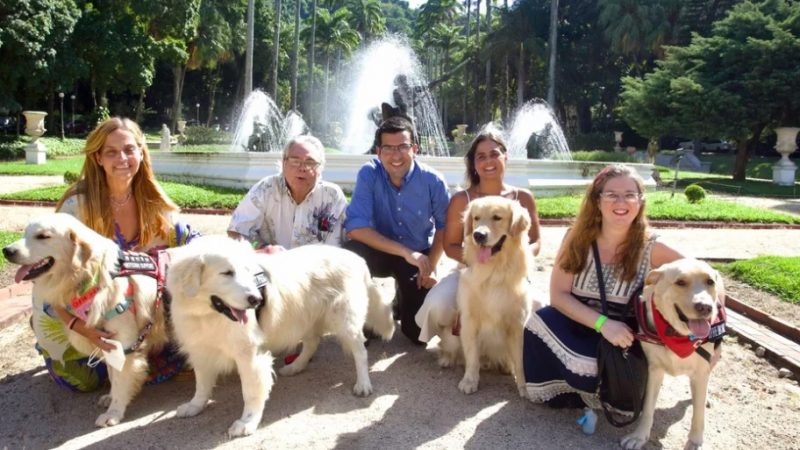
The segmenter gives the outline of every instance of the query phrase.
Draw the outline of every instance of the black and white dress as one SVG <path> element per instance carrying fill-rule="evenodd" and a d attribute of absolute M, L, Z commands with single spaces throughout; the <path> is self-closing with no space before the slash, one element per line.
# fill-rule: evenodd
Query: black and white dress
<path fill-rule="evenodd" d="M 544 402 L 564 393 L 578 393 L 589 407 L 600 407 L 596 397 L 597 385 L 597 345 L 601 335 L 591 328 L 586 327 L 570 319 L 552 306 L 547 306 L 532 314 L 526 325 L 524 336 L 524 369 L 528 396 L 531 401 Z M 651 236 L 646 242 L 636 275 L 629 283 L 618 278 L 615 264 L 602 264 L 610 318 L 620 320 L 629 299 L 642 283 L 651 268 L 650 257 L 657 236 Z M 571 291 L 575 298 L 598 312 L 602 310 L 598 281 L 592 252 L 588 252 L 584 270 L 575 276 Z M 635 321 L 630 323 L 632 312 L 624 319 L 635 328 Z"/>

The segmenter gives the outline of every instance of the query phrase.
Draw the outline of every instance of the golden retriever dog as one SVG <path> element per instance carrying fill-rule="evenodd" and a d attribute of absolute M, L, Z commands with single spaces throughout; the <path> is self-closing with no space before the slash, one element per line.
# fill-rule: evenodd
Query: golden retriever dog
<path fill-rule="evenodd" d="M 208 402 L 218 374 L 237 370 L 241 379 L 244 402 L 243 414 L 227 429 L 231 437 L 252 434 L 258 426 L 273 383 L 272 354 L 292 350 L 302 340 L 302 352 L 295 360 L 277 372 L 288 377 L 305 369 L 324 335 L 335 334 L 346 353 L 353 355 L 356 369 L 356 381 L 352 392 L 363 397 L 372 393 L 363 329 L 366 325 L 388 341 L 395 330 L 390 301 L 382 296 L 371 278 L 365 261 L 354 253 L 336 247 L 320 245 L 304 246 L 270 255 L 255 254 L 246 243 L 233 241 L 226 237 L 202 237 L 180 249 L 172 259 L 167 278 L 167 287 L 173 297 L 172 319 L 178 343 L 195 369 L 196 391 L 191 401 L 180 406 L 176 414 L 181 417 L 198 415 Z"/>
<path fill-rule="evenodd" d="M 460 339 L 465 365 L 465 373 L 458 387 L 463 393 L 470 394 L 478 389 L 481 362 L 493 362 L 513 373 L 520 396 L 525 396 L 525 384 L 522 363 L 523 328 L 533 304 L 529 291 L 528 275 L 533 266 L 533 257 L 528 248 L 528 232 L 531 222 L 528 211 L 517 202 L 499 197 L 484 197 L 471 202 L 464 216 L 464 260 L 467 266 L 460 275 L 457 296 L 461 324 Z M 442 348 L 443 352 L 452 353 L 453 349 Z"/>
<path fill-rule="evenodd" d="M 110 394 L 100 398 L 100 405 L 109 407 L 94 422 L 101 427 L 118 424 L 123 418 L 128 404 L 139 391 L 146 378 L 148 369 L 147 355 L 151 350 L 157 351 L 167 343 L 164 309 L 157 307 L 157 281 L 149 276 L 137 274 L 115 278 L 120 251 L 116 243 L 96 233 L 71 215 L 56 213 L 32 222 L 26 228 L 23 238 L 3 249 L 4 256 L 11 262 L 22 266 L 17 273 L 17 279 L 33 281 L 33 297 L 55 306 L 67 309 L 77 316 L 80 311 L 86 311 L 86 325 L 110 332 L 121 345 L 125 353 L 124 364 L 120 371 L 108 364 L 108 372 L 111 384 Z M 67 329 L 68 340 L 75 349 L 87 355 L 100 355 L 101 351 L 82 335 Z M 129 284 L 133 289 L 132 303 L 126 297 L 126 291 L 130 295 Z M 80 299 L 82 308 L 76 308 Z"/>
<path fill-rule="evenodd" d="M 641 303 L 637 312 L 640 320 L 640 329 L 643 334 L 642 345 L 648 360 L 648 379 L 641 419 L 634 431 L 621 440 L 622 447 L 629 449 L 639 449 L 648 441 L 653 423 L 656 401 L 665 373 L 675 376 L 685 375 L 689 378 L 692 397 L 692 421 L 685 449 L 698 449 L 702 448 L 708 382 L 711 371 L 721 354 L 720 344 L 724 328 L 724 306 L 719 299 L 724 299 L 724 289 L 721 276 L 707 263 L 693 259 L 681 259 L 652 270 L 646 277 Z"/>

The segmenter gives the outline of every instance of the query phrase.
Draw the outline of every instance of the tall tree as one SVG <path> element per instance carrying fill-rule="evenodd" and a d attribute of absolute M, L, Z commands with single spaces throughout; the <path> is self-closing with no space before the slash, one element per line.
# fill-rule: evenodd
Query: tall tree
<path fill-rule="evenodd" d="M 548 87 L 547 100 L 551 107 L 555 108 L 555 94 L 556 72 L 557 48 L 558 24 L 558 14 L 559 4 L 558 0 L 551 0 L 550 5 L 549 47 L 548 82 Z"/>
<path fill-rule="evenodd" d="M 278 100 L 278 73 L 280 58 L 280 40 L 281 18 L 282 0 L 275 0 L 275 16 L 274 23 L 273 46 L 273 55 L 271 75 L 271 94 L 273 99 L 277 102 Z"/>
<path fill-rule="evenodd" d="M 323 9 L 318 9 L 317 26 L 317 32 L 320 44 L 320 49 L 323 53 L 325 57 L 325 69 L 323 97 L 322 120 L 323 123 L 328 123 L 329 90 L 332 58 L 340 52 L 345 54 L 349 54 L 357 47 L 360 42 L 360 36 L 357 31 L 353 30 L 349 24 L 349 12 L 345 7 L 332 13 Z"/>
<path fill-rule="evenodd" d="M 376 0 L 347 0 L 346 5 L 351 14 L 350 25 L 361 35 L 363 44 L 368 42 L 386 30 L 385 20 L 380 3 Z"/>
<path fill-rule="evenodd" d="M 292 110 L 297 110 L 298 84 L 299 52 L 300 38 L 300 13 L 301 9 L 300 0 L 295 0 L 294 31 L 294 42 L 292 51 L 291 88 L 290 94 L 291 96 L 290 102 Z"/>

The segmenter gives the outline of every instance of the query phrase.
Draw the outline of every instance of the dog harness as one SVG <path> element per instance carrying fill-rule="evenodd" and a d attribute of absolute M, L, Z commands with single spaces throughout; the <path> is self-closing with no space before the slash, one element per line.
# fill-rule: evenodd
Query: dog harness
<path fill-rule="evenodd" d="M 654 293 L 647 302 L 640 298 L 635 301 L 635 311 L 638 324 L 639 323 L 640 333 L 636 334 L 636 338 L 642 341 L 665 346 L 682 359 L 694 353 L 698 354 L 710 363 L 712 355 L 701 346 L 708 342 L 713 342 L 715 350 L 721 345 L 722 339 L 726 331 L 726 316 L 724 307 L 718 303 L 717 308 L 718 312 L 716 317 L 710 320 L 710 332 L 705 338 L 699 339 L 692 335 L 686 336 L 680 334 L 666 321 L 661 313 L 654 306 Z M 653 318 L 652 327 L 647 318 L 648 309 Z"/>
<path fill-rule="evenodd" d="M 157 283 L 157 295 L 155 305 L 157 309 L 163 302 L 168 312 L 169 296 L 165 288 L 166 267 L 169 260 L 169 254 L 163 249 L 155 252 L 155 258 L 149 254 L 119 250 L 116 268 L 110 273 L 111 278 L 128 277 L 135 275 L 145 275 L 155 279 Z M 89 311 L 98 291 L 97 283 L 100 273 L 98 269 L 91 281 L 84 285 L 79 295 L 71 300 L 67 308 L 68 312 L 84 321 L 87 321 Z M 128 286 L 124 295 L 124 299 L 103 315 L 103 319 L 107 321 L 130 310 L 135 314 L 134 291 L 134 285 L 128 279 Z M 128 348 L 124 350 L 125 354 L 131 353 L 139 348 L 152 327 L 152 322 L 148 322 L 143 328 L 134 344 Z"/>

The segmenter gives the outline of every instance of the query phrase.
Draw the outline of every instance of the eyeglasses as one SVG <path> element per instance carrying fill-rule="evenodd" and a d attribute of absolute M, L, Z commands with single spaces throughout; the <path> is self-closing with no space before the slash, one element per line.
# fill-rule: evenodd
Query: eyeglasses
<path fill-rule="evenodd" d="M 308 159 L 304 160 L 297 158 L 287 158 L 283 160 L 292 168 L 298 169 L 302 167 L 309 170 L 314 170 L 321 166 L 319 162 L 312 159 Z"/>
<path fill-rule="evenodd" d="M 140 149 L 134 146 L 130 146 L 121 151 L 109 149 L 101 151 L 101 157 L 104 159 L 118 159 L 122 154 L 127 158 L 136 155 L 140 154 Z"/>
<path fill-rule="evenodd" d="M 599 195 L 602 201 L 609 203 L 615 203 L 621 200 L 627 203 L 637 203 L 643 198 L 643 194 L 636 192 L 632 192 L 620 193 L 608 191 L 606 192 L 601 192 Z"/>
<path fill-rule="evenodd" d="M 414 145 L 408 143 L 404 143 L 399 145 L 382 145 L 378 148 L 383 152 L 390 153 L 404 153 L 409 151 Z"/>

